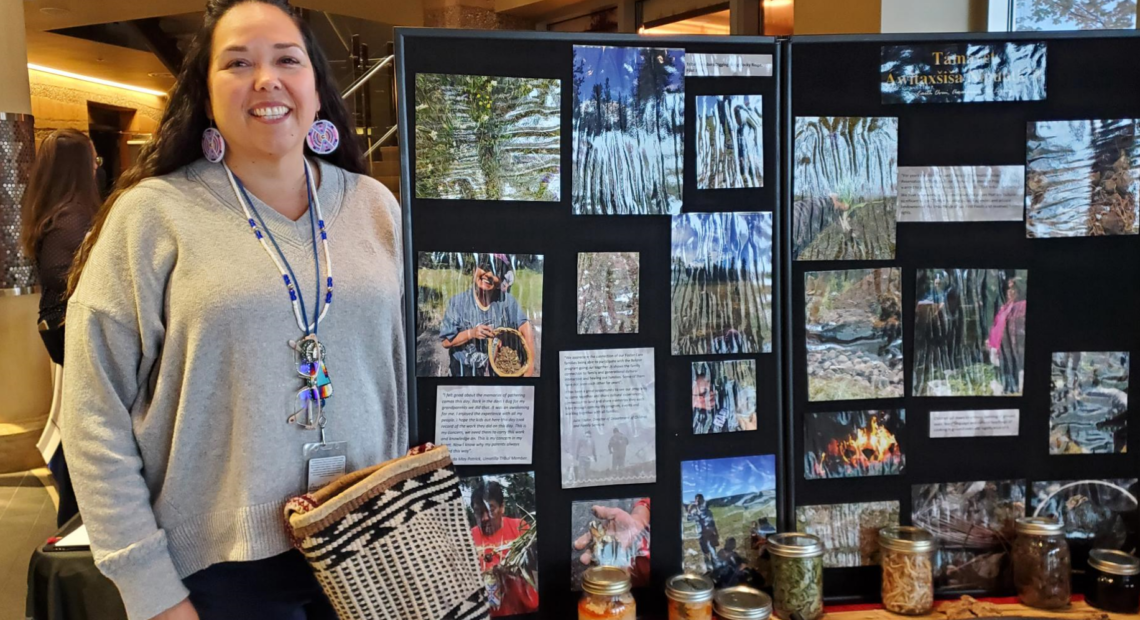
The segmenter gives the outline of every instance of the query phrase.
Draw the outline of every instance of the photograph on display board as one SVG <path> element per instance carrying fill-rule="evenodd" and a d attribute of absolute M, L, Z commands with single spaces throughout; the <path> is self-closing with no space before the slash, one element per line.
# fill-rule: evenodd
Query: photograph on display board
<path fill-rule="evenodd" d="M 696 157 L 698 189 L 716 189 L 759 188 L 764 186 L 763 118 L 762 95 L 703 95 L 696 97 Z"/>
<path fill-rule="evenodd" d="M 740 354 L 772 352 L 772 214 L 767 212 L 752 213 L 688 213 L 672 217 L 671 285 L 672 355 Z"/>
<path fill-rule="evenodd" d="M 805 430 L 804 459 L 806 480 L 875 476 L 900 475 L 905 472 L 906 457 L 901 442 L 905 427 L 905 410 L 879 410 L 806 413 L 804 418 Z"/>
<path fill-rule="evenodd" d="M 692 363 L 692 388 L 693 434 L 705 434 L 757 430 L 757 372 L 754 360 L 738 360 L 734 361 L 706 361 Z"/>
<path fill-rule="evenodd" d="M 573 501 L 571 508 L 572 543 L 571 548 L 571 585 L 574 592 L 580 591 L 582 578 L 585 571 L 592 566 L 615 566 L 626 570 L 630 574 L 633 587 L 644 587 L 650 584 L 650 514 L 651 504 L 649 498 L 620 499 L 584 501 Z"/>
<path fill-rule="evenodd" d="M 572 208 L 575 215 L 658 215 L 680 213 L 682 202 L 684 131 L 684 50 L 641 47 L 577 46 L 573 47 L 573 176 Z"/>
<path fill-rule="evenodd" d="M 1022 394 L 1025 362 L 1027 271 L 1011 269 L 921 269 L 917 271 L 916 308 L 914 324 L 913 396 L 1014 396 Z"/>
<path fill-rule="evenodd" d="M 1082 454 L 1110 454 L 1127 452 L 1129 367 L 1129 352 L 1058 352 L 1052 354 L 1050 431 L 1049 452 L 1053 455 Z"/>
<path fill-rule="evenodd" d="M 443 252 L 419 252 L 417 265 L 416 370 L 419 377 L 530 377 L 540 375 L 542 316 L 543 257 L 539 255 Z"/>
<path fill-rule="evenodd" d="M 1012 590 L 1012 571 L 1010 565 L 1009 550 L 1015 536 L 1015 520 L 1025 515 L 1025 480 L 944 483 L 912 485 L 911 519 L 913 524 L 934 534 L 938 542 L 935 565 L 935 585 L 937 594 L 947 594 L 963 591 L 1004 592 Z"/>
<path fill-rule="evenodd" d="M 605 334 L 638 333 L 640 300 L 639 295 L 639 285 L 640 269 L 638 252 L 578 253 L 577 292 L 577 333 L 581 335 L 588 334 Z"/>
<path fill-rule="evenodd" d="M 539 610 L 538 579 L 537 509 L 535 481 L 533 471 L 507 474 L 466 477 L 460 480 L 460 490 L 465 503 L 468 520 L 491 609 L 491 617 L 496 617 L 535 612 Z"/>
<path fill-rule="evenodd" d="M 821 401 L 903 397 L 904 387 L 901 270 L 895 268 L 805 272 L 807 373 L 809 401 Z"/>
<path fill-rule="evenodd" d="M 417 198 L 542 201 L 555 202 L 560 201 L 561 129 L 561 80 L 549 79 L 420 73 L 415 77 L 415 194 Z"/>
<path fill-rule="evenodd" d="M 656 482 L 656 408 L 654 348 L 604 349 L 559 352 L 559 408 L 562 488 L 647 483 Z"/>
<path fill-rule="evenodd" d="M 792 248 L 794 260 L 877 260 L 894 258 L 896 242 L 898 119 L 882 117 L 800 117 L 795 119 L 794 190 Z"/>
<path fill-rule="evenodd" d="M 1047 238 L 1137 234 L 1140 209 L 1138 198 L 1137 170 L 1140 165 L 1140 141 L 1137 137 L 1137 123 L 1132 120 L 1080 120 L 1076 121 L 1043 121 L 1028 123 L 1026 182 L 1026 233 L 1029 238 Z"/>
<path fill-rule="evenodd" d="M 682 560 L 684 570 L 708 575 L 718 588 L 744 584 L 760 587 L 764 585 L 760 567 L 760 557 L 769 536 L 776 533 L 776 484 L 775 457 L 771 455 L 752 456 L 688 461 L 681 462 Z"/>
<path fill-rule="evenodd" d="M 1057 517 L 1061 521 L 1073 555 L 1073 566 L 1083 566 L 1089 551 L 1093 549 L 1111 549 L 1135 552 L 1138 541 L 1140 482 L 1136 478 L 1126 479 L 1055 481 L 1037 481 L 1033 483 L 1029 514 Z"/>
<path fill-rule="evenodd" d="M 880 557 L 877 532 L 884 527 L 899 525 L 900 505 L 899 501 L 882 501 L 861 503 L 801 506 L 796 508 L 796 531 L 817 535 L 825 545 L 823 560 L 825 568 L 868 566 L 878 564 Z"/>

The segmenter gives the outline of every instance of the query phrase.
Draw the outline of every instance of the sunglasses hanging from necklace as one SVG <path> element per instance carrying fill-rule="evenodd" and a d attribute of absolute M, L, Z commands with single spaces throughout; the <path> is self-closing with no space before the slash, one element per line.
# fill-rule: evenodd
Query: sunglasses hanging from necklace
<path fill-rule="evenodd" d="M 332 387 L 325 361 L 326 357 L 325 345 L 318 340 L 318 328 L 332 303 L 333 291 L 332 265 L 327 234 L 309 163 L 305 160 L 306 184 L 316 279 L 316 290 L 314 320 L 310 323 L 303 296 L 293 269 L 254 204 L 243 184 L 223 162 L 229 180 L 253 233 L 280 272 L 288 294 L 298 326 L 303 333 L 303 337 L 295 341 L 290 339 L 289 344 L 294 351 L 294 359 L 304 384 L 297 394 L 299 406 L 288 418 L 287 423 L 298 425 L 308 430 L 320 430 L 323 438 L 326 419 L 323 410 L 327 400 L 332 394 Z M 320 290 L 321 283 L 320 252 L 318 245 L 318 231 L 325 260 L 326 270 L 324 304 L 322 309 Z"/>

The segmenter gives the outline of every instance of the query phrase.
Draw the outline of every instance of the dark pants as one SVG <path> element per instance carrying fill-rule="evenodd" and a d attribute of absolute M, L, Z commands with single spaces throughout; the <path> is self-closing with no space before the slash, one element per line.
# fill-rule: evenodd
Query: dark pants
<path fill-rule="evenodd" d="M 63 449 L 62 443 L 52 458 L 48 466 L 56 483 L 57 490 L 59 495 L 59 504 L 57 514 L 57 527 L 61 527 L 78 513 L 78 507 Z"/>
<path fill-rule="evenodd" d="M 299 552 L 290 551 L 283 554 L 259 561 L 220 563 L 193 574 L 183 580 L 190 593 L 190 599 L 201 620 L 338 620 L 335 612 L 319 586 L 311 570 Z"/>

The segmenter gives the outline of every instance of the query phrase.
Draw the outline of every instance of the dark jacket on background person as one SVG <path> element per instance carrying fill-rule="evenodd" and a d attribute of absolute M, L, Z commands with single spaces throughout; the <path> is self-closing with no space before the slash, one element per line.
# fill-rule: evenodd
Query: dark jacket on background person
<path fill-rule="evenodd" d="M 37 249 L 35 260 L 42 288 L 38 319 L 41 336 L 53 362 L 63 365 L 64 356 L 64 333 L 63 324 L 67 306 L 67 278 L 75 253 L 92 225 L 93 214 L 75 202 L 62 206 L 46 228 Z"/>

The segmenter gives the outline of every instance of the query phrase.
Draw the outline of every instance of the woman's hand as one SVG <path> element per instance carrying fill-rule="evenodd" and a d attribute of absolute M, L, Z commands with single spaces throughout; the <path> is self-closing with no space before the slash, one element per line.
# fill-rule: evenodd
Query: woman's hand
<path fill-rule="evenodd" d="M 150 620 L 199 620 L 199 616 L 188 597 L 178 604 L 154 617 Z"/>

